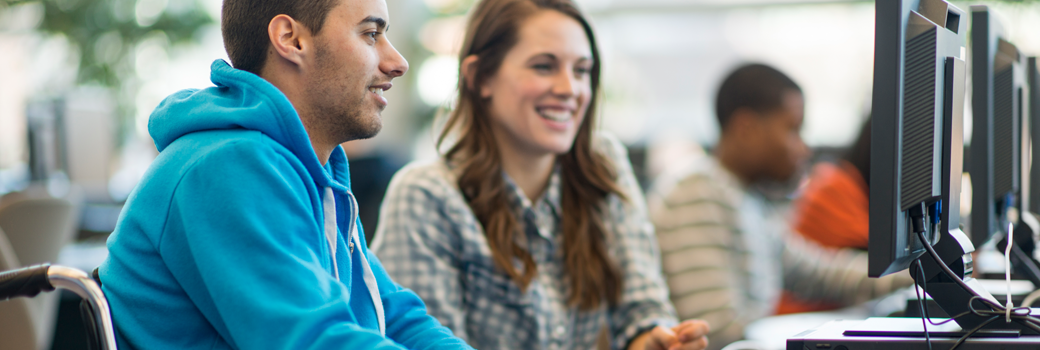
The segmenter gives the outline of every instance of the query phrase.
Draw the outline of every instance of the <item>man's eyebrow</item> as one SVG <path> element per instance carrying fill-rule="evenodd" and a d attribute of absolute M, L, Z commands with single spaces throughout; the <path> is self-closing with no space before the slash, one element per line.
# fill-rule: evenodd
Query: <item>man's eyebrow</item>
<path fill-rule="evenodd" d="M 388 29 L 386 20 L 382 18 L 373 16 L 368 16 L 359 22 L 358 25 L 361 25 L 367 23 L 372 23 L 376 24 L 378 29 L 384 30 Z"/>

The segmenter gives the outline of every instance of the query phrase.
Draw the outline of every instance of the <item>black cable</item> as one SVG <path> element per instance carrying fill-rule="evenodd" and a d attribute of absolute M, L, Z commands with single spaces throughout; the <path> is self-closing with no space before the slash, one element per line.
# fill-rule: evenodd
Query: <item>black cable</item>
<path fill-rule="evenodd" d="M 996 316 L 993 316 L 969 331 L 957 341 L 949 350 L 954 350 L 960 345 L 966 341 L 966 339 L 993 321 L 999 319 L 1000 315 Z"/>
<path fill-rule="evenodd" d="M 931 245 L 931 243 L 926 238 L 923 231 L 917 233 L 918 237 L 922 244 L 938 265 L 953 281 L 966 290 L 971 291 L 972 289 L 948 267 Z"/>
<path fill-rule="evenodd" d="M 998 304 L 987 299 L 981 298 L 977 296 L 973 296 L 969 301 L 969 310 L 974 314 L 980 316 L 996 315 L 1001 316 L 1005 316 L 1005 308 Z M 966 290 L 971 291 L 972 289 L 947 266 L 942 260 L 924 235 L 924 231 L 917 232 L 919 239 L 925 248 L 939 266 L 953 281 Z M 1029 308 L 1022 307 L 1012 309 L 1012 319 L 1018 321 L 1023 325 L 1039 333 L 1040 333 L 1040 319 L 1033 317 L 1029 315 Z M 989 306 L 993 310 L 976 310 L 971 303 L 976 299 L 981 301 Z M 1019 311 L 1025 311 L 1025 314 L 1020 314 Z M 983 324 L 988 324 L 988 321 Z"/>
<path fill-rule="evenodd" d="M 995 320 L 1006 316 L 1006 308 L 992 301 L 974 295 L 968 302 L 968 311 L 952 317 L 940 324 L 945 323 L 971 313 L 980 316 L 990 316 L 987 320 L 965 333 L 949 350 L 954 350 L 962 344 L 970 337 Z M 919 240 L 944 273 L 950 277 L 954 282 L 967 291 L 973 290 L 945 264 L 932 245 L 931 241 L 927 240 L 925 236 L 925 231 L 920 223 L 914 222 L 913 230 L 917 235 Z M 1011 318 L 1028 328 L 1040 333 L 1040 320 L 1029 315 L 1031 310 L 1027 307 L 1019 307 L 1011 310 Z M 925 320 L 931 321 L 921 297 L 920 291 L 915 288 L 922 310 L 922 323 L 927 344 L 931 350 L 930 337 Z M 921 257 L 915 260 L 919 272 L 921 276 L 920 281 L 926 294 L 927 290 Z M 990 310 L 977 310 L 972 303 L 976 300 L 981 300 L 985 306 L 989 306 Z M 910 212 L 912 222 L 921 220 L 920 209 L 912 210 Z M 931 231 L 935 234 L 940 233 L 935 230 L 936 226 L 933 226 Z"/>
<path fill-rule="evenodd" d="M 924 298 L 922 298 L 921 290 L 915 287 L 915 293 L 917 297 L 921 311 L 923 332 L 925 336 L 927 345 L 929 350 L 932 350 L 932 346 L 928 329 L 927 330 L 927 325 L 925 320 L 930 318 L 927 315 Z M 924 273 L 922 265 L 920 258 L 914 260 L 920 272 L 919 276 L 922 283 L 924 286 Z M 925 294 L 927 291 L 925 288 Z M 922 285 L 922 290 L 924 288 Z"/>
<path fill-rule="evenodd" d="M 972 313 L 971 309 L 970 300 L 969 303 L 969 310 L 956 315 L 950 316 L 945 320 L 937 323 L 933 321 L 928 313 L 927 308 L 924 308 L 923 314 L 926 320 L 931 324 L 937 326 L 943 325 L 964 316 Z M 923 263 L 920 261 L 921 257 L 916 260 L 918 263 L 918 268 L 922 277 L 921 280 L 921 288 L 926 294 L 928 291 L 926 278 L 922 278 L 925 274 L 923 267 Z M 939 226 L 935 225 L 933 228 L 933 235 L 938 233 Z"/>
<path fill-rule="evenodd" d="M 918 233 L 925 231 L 924 218 L 924 203 L 915 205 L 908 209 L 908 213 L 911 219 L 911 227 L 913 232 Z"/>
<path fill-rule="evenodd" d="M 932 316 L 928 315 L 928 307 L 924 307 L 924 312 L 921 312 L 921 315 L 924 315 L 926 320 L 934 326 L 940 326 L 949 323 L 967 315 L 972 313 L 970 311 L 964 312 L 948 318 L 944 321 L 936 322 L 932 320 Z M 926 293 L 928 293 L 928 281 L 924 279 L 925 273 L 925 268 L 923 263 L 922 265 L 919 258 L 916 260 L 917 264 L 917 268 L 920 272 L 921 277 L 920 280 L 920 289 Z"/>
<path fill-rule="evenodd" d="M 969 301 L 969 310 L 974 314 L 980 316 L 1005 316 L 1005 309 L 1000 305 L 990 300 L 977 296 L 973 296 Z M 1025 326 L 1035 330 L 1040 330 L 1040 319 L 1030 316 L 1030 308 L 1026 307 L 1019 307 L 1011 309 L 1011 319 L 1025 322 Z M 992 310 L 976 310 L 972 304 L 976 300 L 988 305 Z"/>

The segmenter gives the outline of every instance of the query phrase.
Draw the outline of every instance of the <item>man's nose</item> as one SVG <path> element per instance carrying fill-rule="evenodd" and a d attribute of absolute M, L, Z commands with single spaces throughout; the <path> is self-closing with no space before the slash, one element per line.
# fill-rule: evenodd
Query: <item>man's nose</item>
<path fill-rule="evenodd" d="M 406 73 L 409 67 L 407 60 L 387 41 L 381 56 L 380 69 L 382 72 L 392 78 L 399 77 Z"/>

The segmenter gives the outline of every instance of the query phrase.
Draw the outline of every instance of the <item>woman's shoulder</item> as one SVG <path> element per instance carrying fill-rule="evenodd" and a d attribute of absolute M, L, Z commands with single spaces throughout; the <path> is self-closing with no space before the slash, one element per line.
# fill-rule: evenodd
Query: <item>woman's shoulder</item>
<path fill-rule="evenodd" d="M 603 156 L 615 173 L 616 180 L 625 193 L 631 191 L 633 186 L 638 187 L 633 167 L 628 156 L 628 151 L 625 145 L 614 135 L 604 131 L 598 131 L 592 134 L 591 144 L 593 152 L 597 153 Z M 631 195 L 629 192 L 625 195 Z"/>
<path fill-rule="evenodd" d="M 621 195 L 611 194 L 607 199 L 613 215 L 610 215 L 615 219 L 620 220 L 629 216 L 634 212 L 645 213 L 645 199 L 641 188 L 632 165 L 628 157 L 628 152 L 626 147 L 620 140 L 610 133 L 600 131 L 593 134 L 592 143 L 592 150 L 604 156 L 615 173 L 615 180 Z"/>
<path fill-rule="evenodd" d="M 601 154 L 607 158 L 616 165 L 619 163 L 628 163 L 628 152 L 625 146 L 617 137 L 610 133 L 605 131 L 598 131 L 592 134 L 592 149 Z"/>
<path fill-rule="evenodd" d="M 388 190 L 388 197 L 394 192 L 418 190 L 429 193 L 435 197 L 446 197 L 458 192 L 457 177 L 441 157 L 433 159 L 425 159 L 412 161 L 396 172 L 391 181 Z"/>

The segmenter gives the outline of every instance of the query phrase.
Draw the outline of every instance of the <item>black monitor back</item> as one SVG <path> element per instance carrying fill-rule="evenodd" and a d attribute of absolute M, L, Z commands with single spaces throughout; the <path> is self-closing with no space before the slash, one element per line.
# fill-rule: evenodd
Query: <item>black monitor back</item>
<path fill-rule="evenodd" d="M 972 6 L 972 86 L 973 132 L 971 148 L 972 161 L 970 170 L 972 186 L 971 239 L 974 246 L 979 246 L 995 235 L 1006 235 L 1007 220 L 1020 216 L 1011 213 L 1030 210 L 1029 198 L 1023 194 L 1029 193 L 1030 118 L 1025 117 L 1028 107 L 1029 88 L 1027 78 L 1027 58 L 1020 54 L 1017 48 L 1007 40 L 1002 24 L 986 6 Z"/>
<path fill-rule="evenodd" d="M 967 34 L 966 13 L 942 0 L 876 1 L 874 77 L 872 108 L 871 142 L 869 276 L 877 277 L 901 271 L 925 251 L 911 229 L 910 210 L 924 208 L 929 233 L 958 227 L 960 176 L 962 157 L 962 124 L 953 120 L 961 120 L 963 111 L 964 49 Z M 942 228 L 933 227 L 940 221 Z"/>

